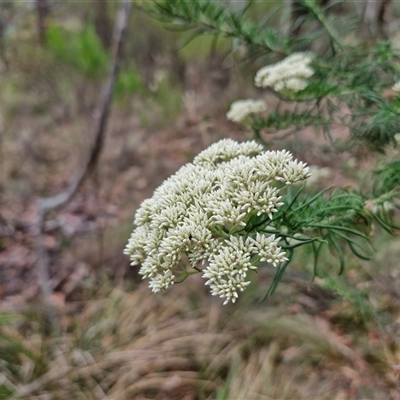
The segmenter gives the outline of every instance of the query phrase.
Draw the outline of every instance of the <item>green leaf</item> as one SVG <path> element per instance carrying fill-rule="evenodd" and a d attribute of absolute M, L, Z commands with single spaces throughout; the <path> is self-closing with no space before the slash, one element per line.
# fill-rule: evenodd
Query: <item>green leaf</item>
<path fill-rule="evenodd" d="M 337 252 L 339 257 L 339 271 L 338 275 L 340 275 L 343 273 L 345 265 L 344 254 L 344 253 L 340 245 L 332 232 L 329 232 L 328 236 L 328 240 L 330 244 L 331 243 Z"/>
<path fill-rule="evenodd" d="M 268 297 L 273 294 L 281 280 L 286 269 L 292 259 L 293 255 L 293 251 L 289 249 L 288 256 L 288 260 L 282 265 L 278 266 L 272 282 L 268 290 L 265 295 L 260 302 L 260 303 L 264 302 L 267 298 Z"/>

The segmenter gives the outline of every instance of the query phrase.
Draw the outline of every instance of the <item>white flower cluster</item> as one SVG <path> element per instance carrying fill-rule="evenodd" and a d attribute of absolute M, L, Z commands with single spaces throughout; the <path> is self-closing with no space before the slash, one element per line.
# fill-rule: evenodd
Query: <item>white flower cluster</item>
<path fill-rule="evenodd" d="M 397 91 L 395 92 L 400 92 L 400 81 L 396 82 L 392 88 L 392 90 Z"/>
<path fill-rule="evenodd" d="M 215 143 L 195 157 L 194 161 L 184 166 L 155 190 L 153 197 L 144 201 L 136 213 L 134 221 L 135 227 L 124 252 L 130 256 L 132 266 L 142 264 L 139 273 L 150 280 L 149 285 L 153 292 L 161 291 L 190 274 L 201 270 L 213 294 L 225 299 L 224 303 L 235 302 L 239 292 L 244 290 L 249 283 L 247 279 L 248 272 L 255 269 L 258 262 L 265 261 L 275 266 L 286 260 L 285 254 L 278 245 L 280 238 L 273 235 L 255 234 L 248 232 L 245 228 L 250 218 L 256 215 L 268 215 L 271 219 L 282 203 L 279 189 L 275 186 L 278 181 L 287 185 L 309 178 L 308 169 L 304 163 L 294 160 L 288 151 L 262 151 L 262 146 L 253 141 L 241 143 L 226 139 Z"/>
<path fill-rule="evenodd" d="M 309 167 L 309 172 L 311 175 L 307 182 L 307 186 L 310 187 L 316 186 L 324 180 L 330 177 L 332 173 L 331 169 L 327 167 L 321 167 L 313 165 L 312 165 L 310 166 Z"/>
<path fill-rule="evenodd" d="M 364 204 L 364 209 L 369 212 L 373 214 L 381 214 L 381 213 L 385 214 L 389 214 L 394 211 L 395 207 L 391 202 L 387 201 L 386 201 L 379 203 L 375 200 L 366 200 Z"/>
<path fill-rule="evenodd" d="M 314 57 L 309 53 L 294 53 L 283 60 L 275 64 L 266 66 L 258 71 L 255 78 L 255 85 L 262 88 L 270 87 L 279 92 L 283 90 L 290 90 L 296 92 L 303 90 L 308 86 L 307 78 L 311 77 L 315 72 L 310 65 Z"/>
<path fill-rule="evenodd" d="M 262 100 L 258 100 L 249 99 L 245 100 L 240 100 L 233 102 L 227 115 L 228 119 L 234 122 L 239 122 L 237 123 L 243 122 L 246 118 L 252 114 L 261 113 L 267 109 L 267 104 Z"/>

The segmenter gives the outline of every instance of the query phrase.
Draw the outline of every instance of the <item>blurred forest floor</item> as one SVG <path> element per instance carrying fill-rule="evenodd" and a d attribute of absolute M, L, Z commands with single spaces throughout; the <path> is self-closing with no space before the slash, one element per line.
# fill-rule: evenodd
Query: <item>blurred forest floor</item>
<path fill-rule="evenodd" d="M 258 305 L 269 284 L 270 274 L 262 271 L 237 304 L 222 307 L 220 300 L 212 298 L 198 276 L 162 295 L 153 295 L 122 253 L 129 236 L 136 207 L 165 179 L 207 146 L 222 138 L 248 139 L 251 132 L 226 120 L 225 114 L 231 101 L 261 95 L 251 84 L 256 68 L 229 56 L 227 43 L 221 42 L 215 47 L 209 39 L 198 39 L 178 52 L 179 38 L 134 9 L 104 146 L 97 168 L 68 205 L 50 214 L 44 225 L 45 248 L 50 260 L 52 298 L 60 317 L 60 331 L 52 331 L 45 322 L 36 267 L 39 255 L 35 243 L 38 198 L 56 194 L 66 189 L 92 142 L 92 128 L 98 115 L 96 105 L 105 75 L 101 60 L 108 54 L 93 32 L 74 36 L 76 43 L 88 43 L 93 50 L 86 65 L 74 62 L 83 54 L 69 54 L 58 26 L 84 28 L 89 10 L 73 6 L 69 11 L 61 8 L 53 16 L 49 44 L 39 45 L 33 29 L 34 17 L 28 12 L 2 50 L 0 116 L 0 398 L 61 399 L 379 399 L 400 399 L 399 384 L 400 365 L 399 240 L 377 234 L 378 253 L 371 262 L 350 260 L 345 276 L 337 277 L 337 264 L 326 254 L 325 277 L 312 282 L 310 254 L 301 254 L 272 298 Z M 327 168 L 326 184 L 356 183 L 361 168 L 367 168 L 369 161 L 336 154 L 323 137 L 316 137 L 314 131 L 300 134 L 271 141 L 271 147 L 291 150 L 301 161 Z M 61 22 L 66 13 L 75 16 Z"/>

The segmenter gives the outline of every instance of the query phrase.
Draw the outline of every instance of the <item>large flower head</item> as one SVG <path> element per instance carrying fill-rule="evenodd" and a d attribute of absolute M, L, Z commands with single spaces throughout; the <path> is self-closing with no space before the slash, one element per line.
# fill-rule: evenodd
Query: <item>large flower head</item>
<path fill-rule="evenodd" d="M 280 187 L 309 178 L 306 164 L 296 161 L 288 151 L 263 151 L 262 146 L 253 141 L 239 143 L 227 138 L 212 145 L 195 157 L 194 161 L 184 166 L 155 190 L 153 197 L 144 201 L 136 212 L 133 231 L 125 250 L 130 257 L 132 265 L 141 265 L 139 273 L 150 281 L 149 285 L 153 292 L 162 291 L 193 272 L 201 272 L 213 295 L 217 295 L 225 300 L 224 304 L 236 301 L 238 294 L 249 284 L 248 273 L 257 268 L 257 263 L 264 261 L 276 266 L 286 260 L 285 253 L 279 246 L 280 237 L 253 232 L 247 228 L 251 218 L 262 216 L 272 219 L 274 215 L 283 204 Z"/>

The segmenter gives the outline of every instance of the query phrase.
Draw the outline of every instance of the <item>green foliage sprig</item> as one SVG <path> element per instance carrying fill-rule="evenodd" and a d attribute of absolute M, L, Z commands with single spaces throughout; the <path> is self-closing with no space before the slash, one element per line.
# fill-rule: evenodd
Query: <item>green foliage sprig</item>
<path fill-rule="evenodd" d="M 178 30 L 194 30 L 192 39 L 202 34 L 221 35 L 225 37 L 234 39 L 236 48 L 238 44 L 244 44 L 256 54 L 264 54 L 275 53 L 283 55 L 291 54 L 291 41 L 289 36 L 282 36 L 278 34 L 278 30 L 272 27 L 265 27 L 249 20 L 247 14 L 248 7 L 241 9 L 235 9 L 229 8 L 218 2 L 212 1 L 206 1 L 166 0 L 164 1 L 144 2 L 140 7 L 143 11 L 164 22 L 169 23 L 169 27 Z"/>
<path fill-rule="evenodd" d="M 93 25 L 88 25 L 85 29 L 80 32 L 70 32 L 56 25 L 52 25 L 47 29 L 46 38 L 47 44 L 57 57 L 81 71 L 92 77 L 105 72 L 109 62 L 109 56 L 106 50 L 104 49 L 100 40 L 96 33 Z"/>
<path fill-rule="evenodd" d="M 386 41 L 377 42 L 371 46 L 347 44 L 334 27 L 341 18 L 329 14 L 329 6 L 319 7 L 315 0 L 303 0 L 299 3 L 310 12 L 306 15 L 308 20 L 314 20 L 323 29 L 315 32 L 311 44 L 322 36 L 328 36 L 334 50 L 314 59 L 313 64 L 316 74 L 306 88 L 298 92 L 275 93 L 282 101 L 295 103 L 313 103 L 301 111 L 301 121 L 297 112 L 285 111 L 283 115 L 277 115 L 264 122 L 260 121 L 252 127 L 257 130 L 261 127 L 269 128 L 275 125 L 276 129 L 282 129 L 276 121 L 280 118 L 287 123 L 291 115 L 296 127 L 305 127 L 316 124 L 316 119 L 310 112 L 318 106 L 318 115 L 328 115 L 329 119 L 317 122 L 324 125 L 343 124 L 349 128 L 352 140 L 368 144 L 372 150 L 382 151 L 386 144 L 395 144 L 394 135 L 400 131 L 399 120 L 399 99 L 385 98 L 384 90 L 392 87 L 399 75 L 400 53 Z M 247 46 L 250 55 L 282 57 L 302 48 L 304 43 L 309 36 L 307 32 L 295 38 L 288 35 L 279 34 L 276 28 L 249 21 L 248 12 L 251 1 L 242 9 L 234 9 L 217 2 L 196 0 L 188 2 L 183 0 L 167 0 L 146 3 L 141 7 L 144 11 L 178 29 L 194 31 L 193 38 L 203 34 L 221 35 L 233 39 L 233 50 L 236 42 Z M 338 111 L 349 108 L 351 115 L 342 116 Z M 358 27 L 354 23 L 347 27 Z"/>
<path fill-rule="evenodd" d="M 259 55 L 263 60 L 280 61 L 258 70 L 254 83 L 278 98 L 278 106 L 266 116 L 262 115 L 266 107 L 261 100 L 241 100 L 233 104 L 227 118 L 243 124 L 253 130 L 255 139 L 265 145 L 264 132 L 270 134 L 282 129 L 299 131 L 310 126 L 324 134 L 337 151 L 355 152 L 360 148 L 369 153 L 385 153 L 388 147 L 396 148 L 400 125 L 400 83 L 400 53 L 390 42 L 377 40 L 363 43 L 355 39 L 349 40 L 349 29 L 359 26 L 353 14 L 348 18 L 338 17 L 330 12 L 330 6 L 321 7 L 317 0 L 299 0 L 302 12 L 294 24 L 298 28 L 306 21 L 313 23 L 309 29 L 295 36 L 278 33 L 278 29 L 250 20 L 248 12 L 252 2 L 240 10 L 211 1 L 162 0 L 144 4 L 142 10 L 180 30 L 194 30 L 192 38 L 202 34 L 221 35 L 232 39 L 232 50 L 237 49 L 237 44 L 245 44 L 249 56 Z M 314 275 L 318 274 L 319 257 L 325 245 L 339 260 L 339 275 L 343 272 L 348 251 L 360 259 L 369 259 L 373 251 L 371 236 L 376 224 L 392 234 L 398 229 L 393 220 L 394 210 L 399 208 L 400 188 L 400 162 L 398 153 L 393 160 L 369 175 L 371 184 L 363 189 L 326 189 L 313 194 L 305 187 L 288 189 L 281 206 L 273 216 L 263 213 L 254 215 L 247 220 L 245 227 L 232 232 L 223 230 L 220 234 L 248 237 L 259 235 L 272 235 L 279 238 L 279 247 L 285 251 L 287 260 L 279 264 L 267 295 L 274 291 L 282 277 L 297 247 L 309 245 L 314 256 Z M 345 140 L 334 137 L 331 127 L 340 125 L 349 133 Z M 343 25 L 342 19 L 351 20 L 346 29 L 337 29 Z M 304 53 L 306 43 L 312 51 Z M 323 38 L 329 39 L 324 46 Z"/>

